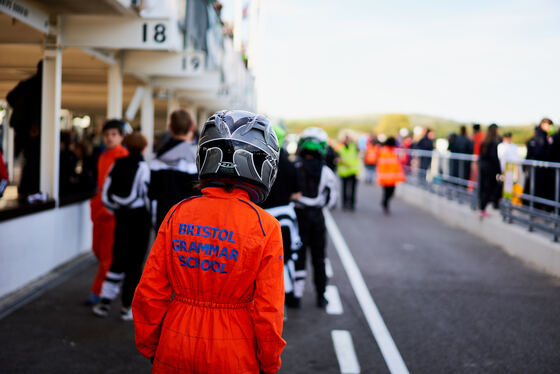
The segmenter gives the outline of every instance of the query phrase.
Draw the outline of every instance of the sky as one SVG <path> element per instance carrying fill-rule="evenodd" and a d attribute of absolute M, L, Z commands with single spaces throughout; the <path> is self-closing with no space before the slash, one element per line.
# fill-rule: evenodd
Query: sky
<path fill-rule="evenodd" d="M 560 0 L 494 0 L 490 1 L 416 0 L 265 0 L 264 27 L 260 35 L 257 64 L 255 70 L 259 111 L 275 117 L 302 118 L 387 113 L 414 113 L 432 115 L 465 122 L 512 124 L 536 123 L 546 115 L 556 122 L 560 120 Z"/>

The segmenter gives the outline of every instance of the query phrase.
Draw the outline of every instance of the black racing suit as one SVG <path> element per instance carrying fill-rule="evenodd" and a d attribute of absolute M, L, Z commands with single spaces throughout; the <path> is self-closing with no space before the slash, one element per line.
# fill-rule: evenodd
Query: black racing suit
<path fill-rule="evenodd" d="M 296 201 L 296 209 L 303 245 L 303 249 L 296 264 L 296 269 L 305 269 L 307 249 L 311 252 L 315 286 L 318 299 L 324 297 L 327 281 L 325 267 L 326 231 L 324 217 L 322 211 L 323 207 L 331 207 L 335 205 L 338 193 L 336 187 L 337 179 L 331 169 L 327 167 L 322 158 L 306 156 L 295 161 L 303 196 Z"/>
<path fill-rule="evenodd" d="M 279 159 L 278 172 L 276 180 L 267 198 L 260 206 L 265 209 L 279 221 L 281 226 L 283 243 L 284 257 L 284 281 L 286 297 L 286 304 L 290 305 L 294 298 L 301 298 L 303 294 L 303 288 L 300 279 L 305 279 L 305 268 L 297 270 L 295 265 L 300 256 L 300 250 L 302 245 L 299 233 L 298 223 L 291 198 L 292 195 L 300 191 L 296 170 L 294 164 L 289 160 L 287 152 L 281 148 Z"/>

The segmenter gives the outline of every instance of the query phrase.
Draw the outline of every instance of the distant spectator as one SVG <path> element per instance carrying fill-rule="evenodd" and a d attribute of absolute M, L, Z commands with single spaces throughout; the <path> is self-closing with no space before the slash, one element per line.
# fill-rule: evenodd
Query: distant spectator
<path fill-rule="evenodd" d="M 511 132 L 506 132 L 503 136 L 502 142 L 498 146 L 498 155 L 500 159 L 501 167 L 502 172 L 505 172 L 507 162 L 516 163 L 520 162 L 521 158 L 519 154 L 519 149 L 517 145 L 512 142 L 513 136 Z"/>
<path fill-rule="evenodd" d="M 418 142 L 415 147 L 415 148 L 419 150 L 432 152 L 434 148 L 433 141 L 434 134 L 430 128 L 425 128 L 423 136 Z M 426 155 L 421 155 L 419 158 L 420 178 L 425 181 L 426 175 L 427 175 L 427 171 L 430 167 L 432 158 Z"/>
<path fill-rule="evenodd" d="M 473 133 L 472 138 L 473 146 L 473 150 L 472 154 L 476 156 L 480 155 L 480 146 L 484 138 L 484 134 L 481 130 L 480 124 L 476 123 L 473 126 Z M 470 181 L 473 182 L 471 185 L 472 186 L 477 182 L 479 174 L 478 168 L 478 164 L 478 162 L 471 163 Z"/>
<path fill-rule="evenodd" d="M 461 126 L 459 134 L 455 136 L 453 142 L 449 144 L 448 148 L 450 152 L 460 154 L 469 154 L 469 155 L 473 153 L 473 143 L 467 136 L 467 131 L 465 126 Z M 467 180 L 470 174 L 471 162 L 467 160 L 450 159 L 450 175 L 454 177 L 463 179 Z"/>
<path fill-rule="evenodd" d="M 383 196 L 381 204 L 384 212 L 386 215 L 390 214 L 390 208 L 389 203 L 394 193 L 396 184 L 405 181 L 405 176 L 395 151 L 396 142 L 394 137 L 389 137 L 383 146 L 380 150 L 379 155 L 377 173 L 377 181 L 379 185 L 383 187 Z"/>
<path fill-rule="evenodd" d="M 543 118 L 538 126 L 535 128 L 534 135 L 527 143 L 527 160 L 551 161 L 555 158 L 551 154 L 556 147 L 552 146 L 554 138 L 549 135 L 553 130 L 553 122 L 547 118 Z M 534 167 L 534 179 L 535 183 L 534 190 L 534 196 L 550 200 L 554 200 L 554 190 L 555 178 L 553 169 L 540 167 Z M 525 191 L 531 193 L 531 175 L 529 171 L 525 186 Z M 535 203 L 535 208 L 548 210 L 552 208 L 541 203 Z"/>
<path fill-rule="evenodd" d="M 337 165 L 337 172 L 342 181 L 342 195 L 343 209 L 355 210 L 356 191 L 357 183 L 357 176 L 359 172 L 359 168 L 360 162 L 358 149 L 356 145 L 352 140 L 349 135 L 346 135 L 342 144 L 341 143 L 337 149 L 337 153 L 339 154 L 339 161 Z"/>
<path fill-rule="evenodd" d="M 521 205 L 521 200 L 519 194 L 523 192 L 522 186 L 519 182 L 521 177 L 521 171 L 522 169 L 520 165 L 521 159 L 518 146 L 514 143 L 512 141 L 513 136 L 511 132 L 506 132 L 503 136 L 502 141 L 498 146 L 498 155 L 501 165 L 501 169 L 503 176 L 504 192 L 506 192 L 506 186 L 507 188 L 507 192 L 511 197 L 511 202 L 515 205 Z"/>
<path fill-rule="evenodd" d="M 549 155 L 548 159 L 553 162 L 560 162 L 560 129 L 556 129 L 556 130 L 552 136 L 551 140 L 551 144 L 550 144 L 548 153 Z M 552 132 L 552 130 L 549 131 Z"/>
<path fill-rule="evenodd" d="M 366 173 L 365 180 L 366 184 L 372 184 L 374 180 L 375 173 L 378 156 L 380 147 L 379 143 L 375 134 L 371 134 L 371 135 L 367 142 L 364 157 L 364 162 Z"/>
<path fill-rule="evenodd" d="M 481 131 L 481 127 L 480 124 L 476 123 L 474 124 L 473 125 L 473 133 L 472 137 L 473 145 L 473 152 L 471 152 L 475 155 L 479 155 L 480 153 L 480 148 L 481 144 L 485 137 L 484 133 Z"/>
<path fill-rule="evenodd" d="M 41 116 L 42 86 L 42 60 L 37 64 L 37 71 L 33 76 L 23 81 L 19 82 L 17 86 L 8 93 L 6 100 L 13 110 L 10 119 L 10 125 L 15 131 L 14 157 L 23 151 L 24 163 L 18 188 L 19 198 L 25 201 L 28 196 L 36 194 L 40 192 Z"/>
<path fill-rule="evenodd" d="M 84 139 L 84 140 L 79 141 L 73 145 L 72 150 L 74 153 L 77 160 L 76 173 L 79 180 L 79 191 L 84 192 L 88 192 L 95 191 L 96 185 L 96 160 L 93 154 L 93 146 L 89 140 Z"/>
<path fill-rule="evenodd" d="M 479 166 L 479 210 L 479 215 L 481 219 L 490 215 L 486 212 L 486 208 L 489 203 L 492 203 L 495 209 L 499 209 L 499 201 L 501 197 L 501 183 L 499 179 L 501 171 L 500 161 L 498 157 L 498 145 L 499 141 L 498 132 L 498 126 L 495 124 L 491 124 L 488 129 L 487 133 L 480 147 Z"/>
<path fill-rule="evenodd" d="M 156 203 L 155 214 L 155 225 L 157 231 L 166 214 L 172 206 L 183 199 L 201 193 L 195 186 L 198 180 L 198 174 L 196 164 L 196 154 L 197 146 L 195 142 L 195 126 L 188 112 L 182 109 L 172 112 L 170 118 L 169 129 L 171 137 L 158 151 L 151 165 L 151 178 L 149 190 L 149 198 Z"/>
<path fill-rule="evenodd" d="M 77 163 L 77 159 L 71 148 L 71 133 L 68 131 L 61 131 L 60 136 L 59 177 L 59 196 L 62 197 L 76 192 L 78 187 L 79 181 L 75 171 Z"/>
<path fill-rule="evenodd" d="M 406 173 L 410 172 L 410 168 L 411 160 L 410 153 L 406 152 L 402 152 L 400 156 L 400 161 L 403 166 Z M 401 145 L 399 146 L 404 150 L 410 150 L 413 146 L 413 140 L 411 135 L 406 135 L 402 141 Z"/>

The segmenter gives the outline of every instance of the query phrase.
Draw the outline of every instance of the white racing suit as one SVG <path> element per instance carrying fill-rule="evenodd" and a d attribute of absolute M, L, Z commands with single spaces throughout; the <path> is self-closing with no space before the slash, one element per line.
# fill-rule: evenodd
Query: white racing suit
<path fill-rule="evenodd" d="M 284 250 L 284 285 L 286 294 L 291 294 L 297 298 L 301 298 L 303 295 L 306 274 L 305 263 L 301 264 L 301 259 L 306 257 L 301 256 L 300 250 L 302 246 L 296 214 L 294 208 L 293 203 L 286 205 L 269 208 L 265 210 L 276 218 L 279 222 L 281 226 Z"/>

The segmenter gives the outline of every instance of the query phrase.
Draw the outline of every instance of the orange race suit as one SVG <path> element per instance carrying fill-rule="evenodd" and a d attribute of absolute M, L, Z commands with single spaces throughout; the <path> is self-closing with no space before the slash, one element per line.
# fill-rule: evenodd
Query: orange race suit
<path fill-rule="evenodd" d="M 99 157 L 97 165 L 97 192 L 90 202 L 90 213 L 93 224 L 92 245 L 93 252 L 99 262 L 98 270 L 92 285 L 91 292 L 96 295 L 101 295 L 101 287 L 112 262 L 112 253 L 114 241 L 115 220 L 114 216 L 103 204 L 101 198 L 104 182 L 117 158 L 126 157 L 129 153 L 127 149 L 120 144 L 113 149 L 104 151 Z"/>
<path fill-rule="evenodd" d="M 280 223 L 269 214 L 251 202 L 246 191 L 237 188 L 230 192 L 218 187 L 207 187 L 202 190 L 202 196 L 188 198 L 175 205 L 168 213 L 160 227 L 133 300 L 136 347 L 146 358 L 154 358 L 152 373 L 275 373 L 281 368 L 280 355 L 286 343 L 282 338 L 284 294 L 283 273 L 283 252 Z"/>

